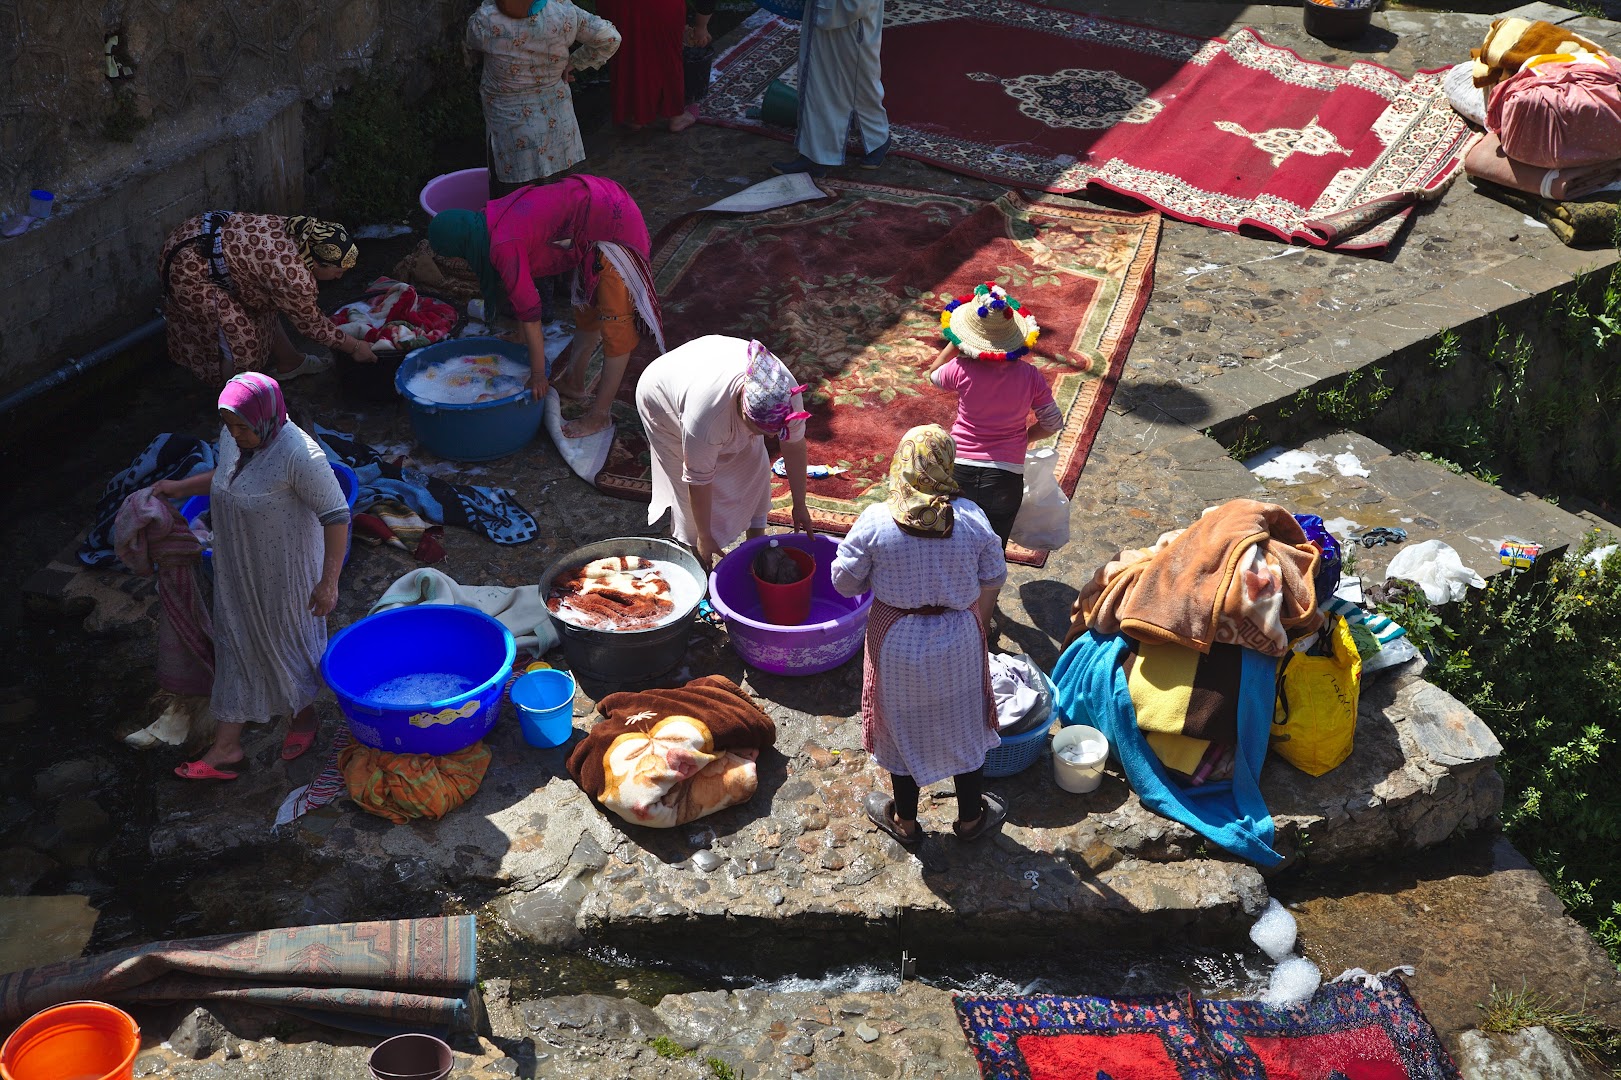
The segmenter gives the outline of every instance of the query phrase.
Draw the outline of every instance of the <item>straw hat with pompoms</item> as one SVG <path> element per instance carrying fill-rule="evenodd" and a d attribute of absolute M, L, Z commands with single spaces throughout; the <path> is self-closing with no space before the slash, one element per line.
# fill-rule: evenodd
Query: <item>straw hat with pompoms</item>
<path fill-rule="evenodd" d="M 944 336 L 963 354 L 971 358 L 990 361 L 1009 361 L 1018 359 L 1032 350 L 1040 331 L 1035 318 L 1023 310 L 1019 302 L 994 283 L 977 285 L 971 295 L 958 297 L 948 302 L 941 315 Z"/>

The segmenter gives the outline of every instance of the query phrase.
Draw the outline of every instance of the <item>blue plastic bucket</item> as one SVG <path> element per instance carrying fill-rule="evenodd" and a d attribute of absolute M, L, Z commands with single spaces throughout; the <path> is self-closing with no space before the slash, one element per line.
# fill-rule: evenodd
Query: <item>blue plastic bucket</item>
<path fill-rule="evenodd" d="M 331 468 L 337 478 L 349 509 L 353 513 L 359 489 L 358 478 L 351 468 L 340 462 L 329 462 Z M 180 508 L 180 514 L 189 525 L 194 523 L 197 518 L 209 510 L 211 501 L 208 495 L 191 497 L 183 502 Z M 352 521 L 346 539 L 344 563 L 347 564 L 352 544 Z M 211 560 L 212 548 L 203 550 L 202 556 L 203 560 Z"/>
<path fill-rule="evenodd" d="M 465 405 L 436 403 L 417 398 L 406 389 L 410 379 L 428 365 L 458 356 L 495 354 L 528 366 L 529 356 L 526 346 L 492 337 L 471 337 L 442 342 L 410 353 L 401 364 L 395 376 L 395 387 L 410 406 L 411 424 L 419 444 L 442 458 L 471 462 L 493 460 L 523 449 L 535 437 L 543 418 L 543 403 L 533 401 L 527 388 L 514 395 L 492 401 Z"/>
<path fill-rule="evenodd" d="M 356 739 L 371 747 L 395 753 L 443 755 L 459 751 L 482 739 L 498 718 L 502 690 L 516 656 L 514 637 L 502 624 L 474 608 L 449 605 L 425 605 L 393 609 L 364 618 L 333 636 L 321 661 L 321 674 L 335 695 Z M 379 688 L 401 678 L 434 675 L 454 676 L 468 684 L 461 692 L 418 702 L 382 701 L 373 696 Z"/>
<path fill-rule="evenodd" d="M 576 686 L 575 680 L 568 672 L 552 669 L 537 669 L 521 676 L 510 686 L 509 695 L 519 719 L 523 737 L 529 745 L 538 748 L 552 748 L 565 744 L 573 734 L 573 702 Z"/>

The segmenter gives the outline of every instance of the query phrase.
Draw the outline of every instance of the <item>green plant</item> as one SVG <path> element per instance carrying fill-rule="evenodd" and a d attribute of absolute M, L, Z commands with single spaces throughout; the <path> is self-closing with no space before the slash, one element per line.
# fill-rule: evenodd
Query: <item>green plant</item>
<path fill-rule="evenodd" d="M 1353 428 L 1373 417 L 1394 392 L 1394 387 L 1386 383 L 1383 368 L 1370 367 L 1351 371 L 1338 384 L 1318 389 L 1302 389 L 1296 394 L 1291 407 L 1280 409 L 1280 416 L 1287 418 L 1310 408 L 1320 417 L 1341 428 Z"/>
<path fill-rule="evenodd" d="M 1271 444 L 1256 416 L 1250 415 L 1245 418 L 1227 449 L 1228 456 L 1234 460 L 1242 462 L 1265 449 Z M 1210 436 L 1210 429 L 1206 429 L 1204 433 Z"/>
<path fill-rule="evenodd" d="M 1584 1006 L 1573 1006 L 1524 988 L 1517 992 L 1503 991 L 1493 985 L 1487 1001 L 1477 1006 L 1482 1012 L 1480 1030 L 1497 1033 L 1512 1033 L 1530 1027 L 1544 1027 L 1562 1037 L 1588 1059 L 1611 1069 L 1613 1075 L 1621 1075 L 1615 1066 L 1621 1063 L 1621 1030 L 1605 1023 L 1587 1011 Z"/>
<path fill-rule="evenodd" d="M 736 1070 L 723 1059 L 711 1056 L 706 1059 L 706 1064 L 715 1080 L 739 1080 Z"/>
<path fill-rule="evenodd" d="M 649 1045 L 657 1053 L 659 1057 L 668 1060 L 679 1060 L 688 1056 L 693 1052 L 683 1047 L 667 1036 L 661 1035 L 649 1041 Z"/>
<path fill-rule="evenodd" d="M 1479 714 L 1504 746 L 1498 767 L 1505 783 L 1504 829 L 1516 845 L 1530 856 L 1575 917 L 1589 927 L 1617 961 L 1621 963 L 1621 878 L 1609 854 L 1621 840 L 1621 789 L 1611 782 L 1621 757 L 1621 547 L 1598 564 L 1586 557 L 1601 545 L 1595 532 L 1572 554 L 1547 564 L 1546 573 L 1501 574 L 1451 608 L 1444 621 L 1417 595 L 1379 609 L 1406 627 L 1412 640 L 1432 658 L 1427 677 Z"/>

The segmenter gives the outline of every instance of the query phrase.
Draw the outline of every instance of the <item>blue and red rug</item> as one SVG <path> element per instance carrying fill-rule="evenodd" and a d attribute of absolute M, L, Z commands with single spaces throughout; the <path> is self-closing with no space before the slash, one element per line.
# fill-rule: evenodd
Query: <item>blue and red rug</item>
<path fill-rule="evenodd" d="M 1125 998 L 1071 997 L 958 998 L 954 1005 L 985 1080 L 1459 1080 L 1456 1068 L 1412 997 L 1393 978 L 1379 991 L 1352 984 L 1326 985 L 1304 1006 L 1278 1008 L 1251 1001 L 1196 1000 L 1187 994 Z"/>

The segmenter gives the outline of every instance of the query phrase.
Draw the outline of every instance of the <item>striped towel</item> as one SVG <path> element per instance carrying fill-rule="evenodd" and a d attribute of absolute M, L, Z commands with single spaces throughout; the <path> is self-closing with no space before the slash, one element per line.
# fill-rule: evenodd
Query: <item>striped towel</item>
<path fill-rule="evenodd" d="M 1362 624 L 1374 637 L 1382 647 L 1394 640 L 1406 634 L 1406 629 L 1378 612 L 1369 612 L 1354 603 L 1333 595 L 1321 607 L 1326 612 L 1343 616 L 1348 622 Z"/>
<path fill-rule="evenodd" d="M 350 729 L 345 723 L 334 739 L 321 772 L 311 783 L 291 791 L 277 811 L 273 829 L 289 824 L 306 813 L 329 804 L 346 791 L 346 784 L 339 765 L 339 758 L 352 741 Z"/>

